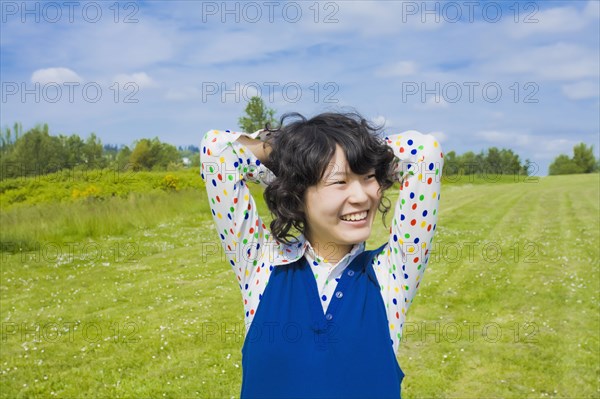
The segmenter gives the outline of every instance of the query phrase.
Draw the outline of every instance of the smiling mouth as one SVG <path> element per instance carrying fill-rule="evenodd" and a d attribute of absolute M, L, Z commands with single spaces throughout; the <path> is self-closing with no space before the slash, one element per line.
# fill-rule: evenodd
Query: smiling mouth
<path fill-rule="evenodd" d="M 340 219 L 346 221 L 361 221 L 367 218 L 368 212 L 369 211 L 360 211 L 362 212 L 358 212 L 345 215 L 341 216 Z"/>

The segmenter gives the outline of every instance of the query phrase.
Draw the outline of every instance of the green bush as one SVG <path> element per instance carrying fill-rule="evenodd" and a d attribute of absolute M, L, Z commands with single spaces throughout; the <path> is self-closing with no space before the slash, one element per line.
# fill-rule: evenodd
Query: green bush
<path fill-rule="evenodd" d="M 152 171 L 115 170 L 108 168 L 88 171 L 80 170 L 65 170 L 50 174 L 39 176 L 13 178 L 0 181 L 0 209 L 6 210 L 16 206 L 49 203 L 59 203 L 98 200 L 115 197 L 127 198 L 132 194 L 138 194 L 169 191 L 178 192 L 184 190 L 204 190 L 204 184 L 197 168 L 168 171 Z"/>

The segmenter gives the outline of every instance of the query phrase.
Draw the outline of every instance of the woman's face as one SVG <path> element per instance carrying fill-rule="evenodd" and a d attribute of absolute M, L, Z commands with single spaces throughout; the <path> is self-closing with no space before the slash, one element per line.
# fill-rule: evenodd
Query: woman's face
<path fill-rule="evenodd" d="M 353 174 L 349 166 L 343 149 L 338 145 L 335 153 L 322 179 L 318 184 L 307 189 L 305 195 L 305 211 L 307 223 L 306 235 L 311 244 L 320 255 L 329 253 L 343 256 L 353 245 L 367 240 L 370 235 L 373 222 L 381 197 L 379 190 L 380 186 L 376 179 L 374 170 L 364 175 Z"/>

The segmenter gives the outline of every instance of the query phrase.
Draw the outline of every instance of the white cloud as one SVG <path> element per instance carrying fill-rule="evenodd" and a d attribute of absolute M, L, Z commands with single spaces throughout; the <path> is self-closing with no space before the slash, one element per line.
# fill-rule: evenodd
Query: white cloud
<path fill-rule="evenodd" d="M 376 76 L 388 77 L 395 76 L 405 76 L 414 75 L 417 71 L 417 64 L 413 61 L 400 61 L 390 65 L 384 66 L 375 71 Z"/>
<path fill-rule="evenodd" d="M 598 81 L 582 81 L 574 83 L 563 85 L 561 88 L 564 94 L 570 99 L 578 100 L 599 97 L 600 93 L 600 87 Z"/>
<path fill-rule="evenodd" d="M 114 77 L 114 82 L 118 82 L 119 84 L 124 85 L 128 83 L 135 83 L 138 88 L 149 88 L 158 86 L 154 81 L 147 73 L 143 72 L 138 72 L 131 74 L 120 74 Z"/>
<path fill-rule="evenodd" d="M 61 84 L 67 82 L 77 82 L 81 83 L 83 80 L 79 75 L 72 70 L 68 68 L 60 67 L 55 68 L 39 69 L 33 72 L 31 79 L 31 83 L 38 83 L 42 84 L 53 83 Z"/>

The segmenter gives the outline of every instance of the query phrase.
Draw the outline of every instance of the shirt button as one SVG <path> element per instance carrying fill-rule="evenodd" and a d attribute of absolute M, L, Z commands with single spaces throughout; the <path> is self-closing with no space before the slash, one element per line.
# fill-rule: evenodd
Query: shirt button
<path fill-rule="evenodd" d="M 338 299 L 343 297 L 343 292 L 339 291 L 334 295 L 338 298 Z"/>
<path fill-rule="evenodd" d="M 331 314 L 327 314 L 326 317 L 326 318 L 328 321 L 332 320 L 333 316 Z"/>
<path fill-rule="evenodd" d="M 346 273 L 350 276 L 352 276 L 356 273 L 352 270 L 350 270 Z"/>

